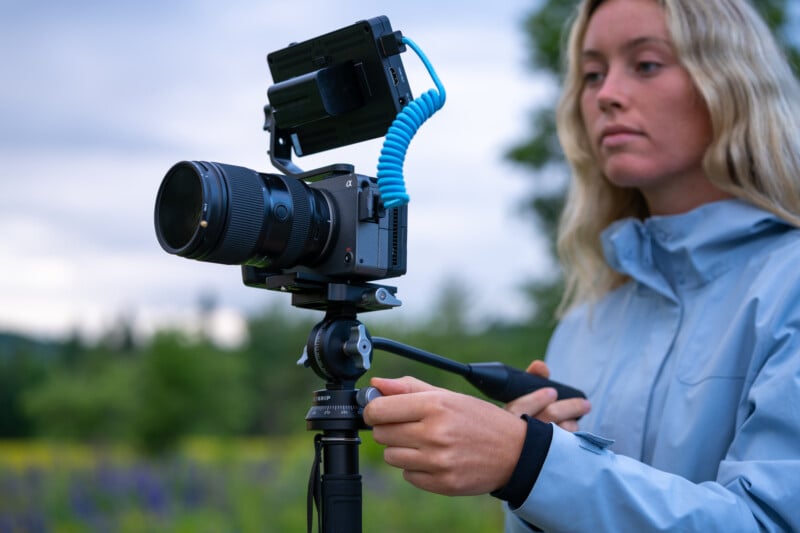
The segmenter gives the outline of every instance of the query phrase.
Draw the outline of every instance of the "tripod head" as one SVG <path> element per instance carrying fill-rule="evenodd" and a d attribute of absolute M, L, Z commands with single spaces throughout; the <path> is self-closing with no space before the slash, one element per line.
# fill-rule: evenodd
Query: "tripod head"
<path fill-rule="evenodd" d="M 356 382 L 372 366 L 373 346 L 367 329 L 357 318 L 358 313 L 392 308 L 402 304 L 395 296 L 397 288 L 365 282 L 336 280 L 305 272 L 278 274 L 244 265 L 243 278 L 247 285 L 291 293 L 293 306 L 324 311 L 325 317 L 312 328 L 298 364 L 312 369 L 326 384 L 325 388 L 314 392 L 312 405 L 306 416 L 308 430 L 322 431 L 315 436 L 315 454 L 308 487 L 308 531 L 312 531 L 313 517 L 312 502 L 316 504 L 319 532 L 347 531 L 360 533 L 362 493 L 358 456 L 359 430 L 369 429 L 363 421 L 362 409 L 357 400 Z"/>
<path fill-rule="evenodd" d="M 309 273 L 297 272 L 286 274 L 275 274 L 254 267 L 243 266 L 243 277 L 245 284 L 292 294 L 292 305 L 299 308 L 320 310 L 325 312 L 324 319 L 312 328 L 298 364 L 310 368 L 325 381 L 328 388 L 333 390 L 352 389 L 357 381 L 371 366 L 373 351 L 371 338 L 366 328 L 357 318 L 358 313 L 394 308 L 402 304 L 396 297 L 396 287 L 364 282 L 335 280 Z"/>

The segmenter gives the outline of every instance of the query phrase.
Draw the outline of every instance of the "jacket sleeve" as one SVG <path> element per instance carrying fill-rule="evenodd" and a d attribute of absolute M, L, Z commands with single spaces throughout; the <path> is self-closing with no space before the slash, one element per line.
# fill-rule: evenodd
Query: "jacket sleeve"
<path fill-rule="evenodd" d="M 555 426 L 550 448 L 539 476 L 529 496 L 519 508 L 511 509 L 506 519 L 506 531 L 531 531 L 522 520 L 548 531 L 768 531 L 800 531 L 800 379 L 800 338 L 794 325 L 773 338 L 777 349 L 753 375 L 739 406 L 736 431 L 725 459 L 720 463 L 716 481 L 696 483 L 610 451 L 607 446 L 612 442 L 586 433 L 569 433 Z"/>

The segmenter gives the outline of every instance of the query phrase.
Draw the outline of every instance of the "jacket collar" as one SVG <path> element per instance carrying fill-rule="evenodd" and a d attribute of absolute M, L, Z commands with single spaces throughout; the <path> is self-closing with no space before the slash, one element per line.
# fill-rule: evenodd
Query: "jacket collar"
<path fill-rule="evenodd" d="M 618 221 L 609 226 L 601 236 L 605 257 L 611 267 L 671 298 L 682 289 L 690 289 L 702 286 L 748 258 L 754 251 L 759 236 L 787 231 L 791 226 L 773 214 L 740 200 L 724 200 L 703 205 L 689 212 L 677 215 L 651 217 L 643 221 L 631 218 Z"/>

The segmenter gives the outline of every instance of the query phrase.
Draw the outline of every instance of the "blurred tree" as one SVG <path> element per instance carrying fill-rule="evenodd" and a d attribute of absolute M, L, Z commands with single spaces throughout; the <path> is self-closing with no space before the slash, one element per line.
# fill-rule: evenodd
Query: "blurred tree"
<path fill-rule="evenodd" d="M 132 429 L 135 439 L 143 451 L 156 454 L 171 450 L 186 434 L 228 434 L 240 432 L 247 422 L 252 397 L 245 383 L 246 367 L 241 353 L 221 351 L 207 342 L 192 341 L 176 333 L 162 333 L 157 335 L 141 356 L 141 365 L 134 393 L 135 408 L 132 419 Z"/>
<path fill-rule="evenodd" d="M 21 398 L 24 391 L 39 384 L 45 377 L 48 361 L 53 358 L 55 350 L 51 347 L 46 347 L 15 335 L 0 335 L 0 438 L 18 438 L 30 436 L 34 432 L 34 427 L 26 413 L 22 404 Z"/>
<path fill-rule="evenodd" d="M 302 353 L 313 325 L 323 318 L 323 313 L 298 311 L 290 307 L 287 300 L 285 308 L 276 306 L 268 309 L 248 320 L 248 333 L 249 343 L 244 355 L 248 367 L 247 385 L 255 395 L 253 413 L 247 431 L 254 433 L 281 434 L 305 429 L 305 416 L 311 403 L 312 391 L 324 387 L 324 382 L 310 369 L 295 365 Z"/>
<path fill-rule="evenodd" d="M 159 334 L 146 346 L 130 356 L 127 347 L 83 349 L 67 365 L 50 362 L 46 379 L 19 393 L 28 422 L 34 424 L 38 435 L 95 442 L 122 440 L 132 441 L 147 453 L 156 454 L 169 451 L 189 434 L 208 434 L 221 435 L 241 432 L 247 423 L 253 396 L 245 380 L 247 370 L 242 353 L 221 351 L 207 342 L 190 340 L 178 333 L 165 332 Z"/>
<path fill-rule="evenodd" d="M 555 238 L 558 221 L 563 205 L 569 171 L 558 142 L 555 130 L 555 99 L 534 109 L 530 116 L 530 132 L 528 137 L 507 152 L 506 158 L 532 170 L 530 176 L 533 182 L 532 192 L 524 202 L 523 209 L 549 238 L 551 245 L 551 253 L 555 256 Z M 543 75 L 555 85 L 560 82 L 561 50 L 567 22 L 578 0 L 546 0 L 525 19 L 524 30 L 528 36 L 530 53 L 529 60 L 530 67 L 539 74 Z M 796 72 L 800 71 L 800 41 L 797 37 L 798 20 L 792 20 L 789 8 L 794 0 L 760 0 L 752 3 L 763 16 L 783 46 Z M 562 290 L 561 279 L 557 277 L 551 280 L 537 280 L 529 282 L 527 289 L 536 306 L 537 313 L 533 320 L 551 319 L 559 302 Z"/>
<path fill-rule="evenodd" d="M 100 340 L 98 345 L 102 346 L 109 352 L 116 356 L 127 356 L 135 354 L 136 350 L 136 340 L 134 331 L 135 317 L 132 311 L 127 311 L 119 314 L 114 322 L 111 326 L 104 334 Z"/>
<path fill-rule="evenodd" d="M 466 335 L 469 330 L 468 319 L 468 311 L 471 307 L 469 290 L 465 282 L 455 277 L 450 277 L 441 286 L 438 300 L 434 305 L 432 317 L 428 327 L 440 335 L 453 336 L 459 336 Z"/>
<path fill-rule="evenodd" d="M 68 371 L 51 371 L 47 379 L 36 386 L 25 390 L 21 396 L 26 414 L 34 424 L 38 435 L 50 437 L 101 442 L 122 439 L 130 437 L 130 423 L 135 406 L 133 393 L 135 372 L 133 362 L 116 360 L 103 366 L 82 367 Z"/>

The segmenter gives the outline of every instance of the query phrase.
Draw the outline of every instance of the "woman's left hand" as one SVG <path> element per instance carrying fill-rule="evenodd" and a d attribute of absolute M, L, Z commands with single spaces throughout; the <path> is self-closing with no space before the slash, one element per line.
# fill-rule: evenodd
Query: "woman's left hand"
<path fill-rule="evenodd" d="M 553 401 L 543 405 L 540 398 L 541 392 L 544 388 L 520 397 L 506 404 L 505 409 L 518 416 L 526 414 L 547 423 L 553 422 L 566 430 L 573 432 L 578 430 L 578 420 L 590 411 L 591 405 L 589 401 L 583 398 L 574 398 L 556 401 L 556 389 L 549 389 Z M 542 360 L 534 360 L 528 367 L 527 372 L 544 378 L 550 378 L 550 370 Z"/>

